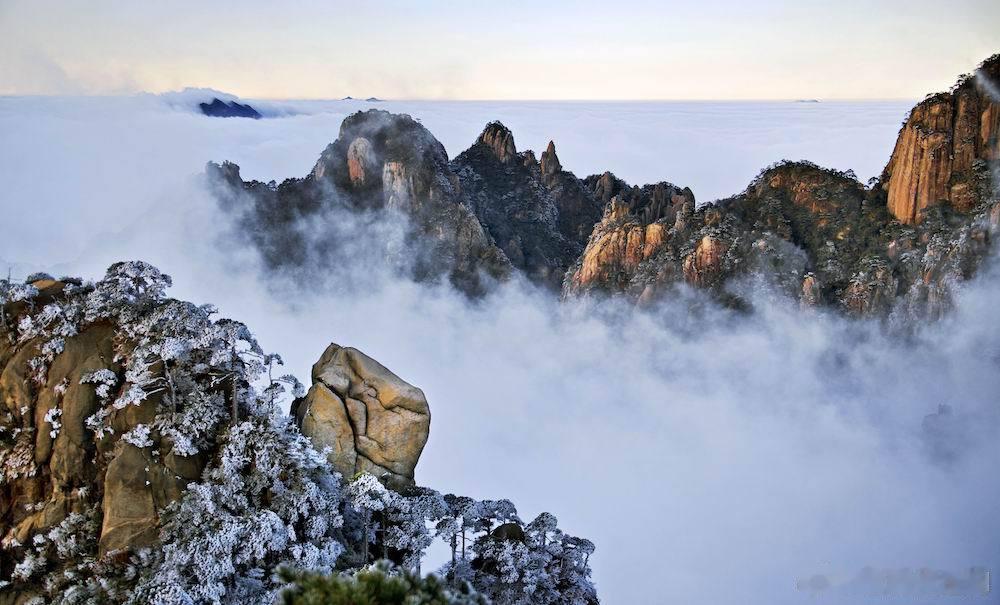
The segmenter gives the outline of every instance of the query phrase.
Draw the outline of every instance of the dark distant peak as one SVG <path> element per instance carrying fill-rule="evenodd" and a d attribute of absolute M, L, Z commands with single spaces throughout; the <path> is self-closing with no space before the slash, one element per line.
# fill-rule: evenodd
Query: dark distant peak
<path fill-rule="evenodd" d="M 262 118 L 261 114 L 251 106 L 246 104 L 241 104 L 235 101 L 226 102 L 214 97 L 211 103 L 200 103 L 199 107 L 204 115 L 212 117 L 238 117 L 258 119 Z"/>
<path fill-rule="evenodd" d="M 543 176 L 548 176 L 558 174 L 562 169 L 561 164 L 556 154 L 555 146 L 553 141 L 550 141 L 545 151 L 541 154 L 540 163 Z"/>
<path fill-rule="evenodd" d="M 517 154 L 513 136 L 510 130 L 499 121 L 492 121 L 484 129 L 477 140 L 477 144 L 482 144 L 492 151 L 492 152 L 499 161 L 505 163 L 513 159 Z"/>
<path fill-rule="evenodd" d="M 342 100 L 354 100 L 352 96 L 347 96 L 341 99 Z"/>
<path fill-rule="evenodd" d="M 368 102 L 381 102 L 382 100 L 376 97 L 370 97 L 365 100 Z"/>

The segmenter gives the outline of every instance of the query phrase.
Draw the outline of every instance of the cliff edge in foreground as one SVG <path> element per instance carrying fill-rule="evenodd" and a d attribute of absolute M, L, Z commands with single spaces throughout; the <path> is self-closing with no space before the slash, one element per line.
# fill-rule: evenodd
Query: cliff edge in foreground
<path fill-rule="evenodd" d="M 294 377 L 277 373 L 281 357 L 263 352 L 245 324 L 215 317 L 216 309 L 167 298 L 170 278 L 144 262 L 117 263 L 97 283 L 35 274 L 23 282 L 0 282 L 0 605 L 37 605 L 41 603 L 271 603 L 285 584 L 276 573 L 350 573 L 384 558 L 407 570 L 419 570 L 425 550 L 436 540 L 442 540 L 453 556 L 438 572 L 448 591 L 468 592 L 467 584 L 494 603 L 518 603 L 529 597 L 536 603 L 597 603 L 588 563 L 594 544 L 563 533 L 548 512 L 526 524 L 510 502 L 445 495 L 415 484 L 413 472 L 429 433 L 430 411 L 422 393 L 358 350 L 331 345 L 316 364 L 309 394 Z M 298 423 L 280 410 L 294 396 Z"/>

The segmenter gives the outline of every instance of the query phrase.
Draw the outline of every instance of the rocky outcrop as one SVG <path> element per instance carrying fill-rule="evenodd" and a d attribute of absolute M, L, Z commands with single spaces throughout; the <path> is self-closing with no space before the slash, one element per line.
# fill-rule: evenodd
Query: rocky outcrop
<path fill-rule="evenodd" d="M 994 227 L 990 225 L 998 200 L 982 200 L 980 210 L 965 217 L 940 208 L 918 226 L 905 227 L 892 219 L 880 188 L 866 189 L 851 174 L 829 170 L 804 162 L 784 162 L 764 170 L 741 195 L 695 208 L 692 197 L 668 184 L 643 188 L 627 197 L 631 189 L 609 174 L 588 179 L 596 195 L 609 198 L 608 206 L 583 254 L 566 278 L 565 295 L 596 293 L 624 294 L 646 304 L 668 294 L 681 284 L 708 291 L 724 303 L 742 307 L 749 302 L 742 292 L 742 284 L 762 279 L 808 306 L 832 306 L 853 315 L 883 317 L 898 309 L 901 317 L 938 317 L 950 304 L 953 286 L 971 277 L 988 252 Z"/>
<path fill-rule="evenodd" d="M 971 277 L 986 256 L 1000 217 L 994 180 L 1000 173 L 997 137 L 1000 130 L 1000 54 L 946 93 L 931 96 L 912 110 L 881 179 L 868 189 L 849 172 L 824 169 L 808 162 L 781 162 L 766 169 L 740 194 L 697 207 L 693 191 L 667 182 L 632 187 L 609 172 L 580 179 L 564 169 L 551 140 L 538 160 L 532 151 L 517 152 L 512 132 L 499 122 L 490 122 L 471 147 L 449 162 L 442 146 L 412 118 L 371 111 L 350 116 L 308 177 L 273 185 L 243 182 L 232 164 L 213 168 L 230 193 L 244 193 L 244 228 L 268 262 L 288 272 L 314 263 L 317 256 L 331 264 L 342 235 L 315 228 L 326 209 L 339 203 L 351 208 L 393 210 L 414 226 L 401 254 L 413 278 L 428 279 L 445 273 L 463 292 L 479 294 L 488 286 L 480 276 L 503 280 L 515 269 L 534 282 L 562 290 L 564 297 L 599 293 L 626 296 L 648 304 L 682 286 L 703 290 L 727 304 L 744 307 L 743 283 L 764 281 L 809 306 L 830 306 L 855 315 L 884 317 L 900 309 L 905 316 L 935 317 L 949 307 L 953 286 Z"/>
<path fill-rule="evenodd" d="M 309 437 L 319 451 L 329 447 L 328 458 L 335 469 L 348 479 L 361 472 L 368 472 L 395 486 L 413 485 L 414 469 L 429 435 L 430 411 L 422 391 L 402 380 L 379 363 L 358 350 L 331 344 L 313 367 L 312 376 L 313 384 L 305 398 L 294 403 L 292 411 L 304 435 Z"/>
<path fill-rule="evenodd" d="M 370 141 L 363 137 L 357 137 L 350 144 L 347 151 L 347 159 L 348 177 L 352 187 L 362 188 L 371 183 L 373 178 L 377 178 L 378 162 Z M 318 166 L 315 173 L 321 179 L 325 173 L 325 166 Z"/>
<path fill-rule="evenodd" d="M 107 299 L 101 288 L 115 288 L 126 279 L 122 274 L 95 286 L 43 278 L 11 290 L 8 282 L 0 282 L 0 382 L 0 579 L 9 580 L 18 565 L 31 560 L 30 549 L 38 537 L 54 531 L 78 533 L 72 546 L 74 557 L 87 556 L 109 567 L 125 560 L 138 549 L 157 546 L 162 534 L 164 509 L 184 496 L 190 483 L 201 481 L 207 468 L 222 455 L 220 447 L 229 424 L 231 403 L 232 372 L 200 362 L 197 367 L 180 367 L 163 348 L 140 349 L 142 336 L 179 316 L 168 309 L 181 303 L 161 300 L 150 306 L 134 305 L 126 310 L 127 325 L 104 313 L 93 301 Z M 430 413 L 424 394 L 360 351 L 331 344 L 313 368 L 313 388 L 295 405 L 301 429 L 319 448 L 330 447 L 330 464 L 349 480 L 358 472 L 371 472 L 393 487 L 413 487 L 414 468 L 429 434 Z M 199 346 L 227 334 L 248 338 L 233 321 L 223 320 L 218 324 L 205 323 L 197 337 Z M 202 381 L 211 401 L 166 398 L 174 391 L 176 384 Z M 17 592 L 0 591 L 0 603 L 19 602 L 40 594 L 20 571 Z M 60 326 L 55 317 L 85 316 L 82 305 L 99 318 Z M 136 296 L 130 286 L 124 286 L 121 296 Z M 178 333 L 172 346 L 186 347 Z M 193 356 L 208 361 L 202 351 Z M 195 317 L 208 317 L 196 309 Z"/>
<path fill-rule="evenodd" d="M 1000 219 L 1000 203 L 994 181 L 1000 170 L 1000 154 L 997 150 L 1000 54 L 984 62 L 975 75 L 962 78 L 951 92 L 932 96 L 916 106 L 904 126 L 885 172 L 872 188 L 864 188 L 851 173 L 824 169 L 807 162 L 782 162 L 764 170 L 745 191 L 736 196 L 696 208 L 664 195 L 621 196 L 629 188 L 609 174 L 587 179 L 593 193 L 609 204 L 583 254 L 567 275 L 564 291 L 567 296 L 598 292 L 627 295 L 645 304 L 670 293 L 679 283 L 706 290 L 727 304 L 746 305 L 742 284 L 761 279 L 799 299 L 805 307 L 832 306 L 855 316 L 896 318 L 902 321 L 939 317 L 950 306 L 955 286 L 970 278 L 986 258 Z"/>
<path fill-rule="evenodd" d="M 374 110 L 353 114 L 343 121 L 338 139 L 324 150 L 309 176 L 276 184 L 243 181 L 235 164 L 210 164 L 207 171 L 212 187 L 223 208 L 236 217 L 238 236 L 248 238 L 261 254 L 265 267 L 312 280 L 322 265 L 339 264 L 347 254 L 356 255 L 359 246 L 340 243 L 358 236 L 317 229 L 317 225 L 339 225 L 346 222 L 338 213 L 383 213 L 375 219 L 384 223 L 403 222 L 404 241 L 374 242 L 364 249 L 391 251 L 382 258 L 351 259 L 363 263 L 381 262 L 422 281 L 445 276 L 462 291 L 474 295 L 484 292 L 489 281 L 508 278 L 512 268 L 520 270 L 530 279 L 558 291 L 565 272 L 582 251 L 594 224 L 600 218 L 602 205 L 572 173 L 563 171 L 552 142 L 539 162 L 531 151 L 518 153 L 512 133 L 500 122 L 489 123 L 472 147 L 450 162 L 443 147 L 424 127 L 410 117 Z"/>
<path fill-rule="evenodd" d="M 971 211 L 984 195 L 983 188 L 989 186 L 989 164 L 1000 160 L 997 141 L 1000 136 L 1000 54 L 983 63 L 972 75 L 963 77 L 950 92 L 932 95 L 914 107 L 901 130 L 891 158 L 882 176 L 881 185 L 887 192 L 889 210 L 894 217 L 905 224 L 916 224 L 923 220 L 925 209 L 934 204 L 946 204 L 961 212 Z"/>
<path fill-rule="evenodd" d="M 587 183 L 596 199 L 607 201 L 602 219 L 594 229 L 585 250 L 566 277 L 564 288 L 567 294 L 578 294 L 588 292 L 619 292 L 632 290 L 630 283 L 634 275 L 652 270 L 651 258 L 671 253 L 670 235 L 678 223 L 683 226 L 685 217 L 694 211 L 695 200 L 692 191 L 665 182 L 633 188 L 610 173 L 587 178 Z M 684 274 L 679 268 L 674 278 Z"/>
<path fill-rule="evenodd" d="M 238 236 L 247 238 L 260 252 L 266 268 L 312 280 L 325 266 L 341 264 L 345 256 L 364 250 L 369 256 L 359 261 L 368 264 L 380 263 L 422 281 L 446 277 L 459 289 L 473 295 L 483 292 L 488 281 L 507 277 L 511 264 L 463 201 L 458 179 L 451 170 L 445 148 L 420 124 L 408 116 L 371 110 L 353 114 L 344 120 L 338 138 L 322 152 L 311 173 L 302 179 L 288 179 L 279 185 L 242 181 L 238 166 L 229 163 L 208 165 L 207 172 L 211 186 L 224 209 L 235 216 Z M 331 232 L 316 229 L 317 224 L 340 226 L 351 222 L 346 217 L 356 215 L 364 225 L 378 220 L 384 227 L 375 235 L 395 238 L 398 230 L 404 235 L 397 240 L 356 243 L 373 234 Z M 385 224 L 399 225 L 400 229 L 385 229 Z"/>
<path fill-rule="evenodd" d="M 515 159 L 517 155 L 516 147 L 512 133 L 501 123 L 496 121 L 488 124 L 478 138 L 475 144 L 484 147 L 498 162 L 507 163 Z"/>
<path fill-rule="evenodd" d="M 550 180 L 555 176 L 562 172 L 562 166 L 556 154 L 554 142 L 550 141 L 545 151 L 541 154 L 540 161 L 540 169 L 543 179 Z"/>
<path fill-rule="evenodd" d="M 155 431 L 149 432 L 148 443 L 134 443 L 122 438 L 141 425 L 151 426 L 160 397 L 153 395 L 138 405 L 123 407 L 108 418 L 109 432 L 95 432 L 92 420 L 101 400 L 131 386 L 119 361 L 124 344 L 115 324 L 101 321 L 61 341 L 61 349 L 43 366 L 46 348 L 52 346 L 45 336 L 22 341 L 14 340 L 10 331 L 0 327 L 0 483 L 0 572 L 9 578 L 18 545 L 30 545 L 32 536 L 64 523 L 72 513 L 96 521 L 97 556 L 152 545 L 158 538 L 160 510 L 180 497 L 188 482 L 199 479 L 205 458 L 200 455 L 185 457 L 170 453 L 169 440 Z M 39 291 L 30 306 L 35 309 L 61 299 L 66 282 L 44 279 L 30 284 Z M 27 305 L 8 304 L 3 309 L 4 325 L 14 325 L 28 309 Z M 108 393 L 109 385 L 121 385 Z M 93 380 L 99 372 L 106 378 Z"/>
<path fill-rule="evenodd" d="M 693 286 L 704 287 L 712 286 L 722 278 L 724 267 L 724 256 L 728 250 L 725 242 L 718 238 L 707 235 L 699 240 L 693 252 L 685 257 L 682 272 L 685 280 Z"/>
<path fill-rule="evenodd" d="M 479 501 L 414 485 L 414 469 L 429 435 L 430 414 L 424 394 L 358 350 L 331 344 L 313 368 L 313 386 L 306 395 L 294 376 L 273 374 L 281 358 L 264 352 L 245 324 L 213 316 L 216 309 L 167 298 L 170 278 L 144 262 L 136 261 L 113 264 L 104 279 L 93 282 L 35 276 L 22 283 L 0 279 L 0 605 L 52 603 L 274 602 L 287 586 L 278 571 L 303 564 L 337 573 L 374 564 L 380 558 L 408 568 L 419 566 L 433 537 L 445 548 L 457 546 L 452 536 L 427 531 L 465 519 L 469 543 L 520 536 L 525 555 L 540 563 L 532 573 L 544 574 L 548 602 L 597 602 L 587 558 L 595 551 L 590 541 L 563 533 L 549 512 L 525 525 L 509 500 Z M 514 578 L 498 568 L 479 566 L 463 553 L 462 565 L 476 590 L 533 598 L 520 571 Z M 281 412 L 287 393 L 294 395 L 292 419 Z M 443 577 L 457 577 L 456 559 Z"/>

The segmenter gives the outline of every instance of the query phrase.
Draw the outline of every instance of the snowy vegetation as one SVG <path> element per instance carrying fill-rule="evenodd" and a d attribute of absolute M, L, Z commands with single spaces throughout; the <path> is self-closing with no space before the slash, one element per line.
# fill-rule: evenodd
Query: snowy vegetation
<path fill-rule="evenodd" d="M 19 558 L 10 578 L 0 578 L 0 591 L 23 591 L 49 603 L 259 603 L 277 600 L 290 581 L 295 583 L 285 602 L 404 602 L 397 600 L 316 601 L 309 593 L 349 595 L 378 585 L 398 596 L 401 587 L 427 597 L 417 603 L 596 603 L 587 560 L 595 547 L 589 541 L 565 535 L 548 512 L 523 525 L 510 501 L 474 500 L 416 487 L 398 494 L 367 474 L 345 479 L 330 469 L 324 453 L 317 451 L 282 410 L 289 398 L 303 395 L 302 385 L 292 376 L 273 377 L 281 358 L 264 352 L 243 323 L 215 318 L 216 309 L 167 298 L 170 278 L 145 262 L 116 263 L 98 283 L 64 280 L 61 294 L 44 297 L 31 285 L 0 280 L 1 336 L 14 346 L 37 344 L 39 353 L 30 363 L 32 381 L 44 386 L 50 365 L 70 340 L 96 324 L 114 325 L 115 358 L 108 368 L 86 373 L 79 382 L 93 386 L 99 408 L 85 421 L 95 440 L 121 440 L 120 446 L 142 449 L 157 462 L 171 456 L 203 460 L 201 479 L 188 483 L 182 497 L 160 511 L 159 544 L 149 548 L 100 554 L 101 501 L 83 498 L 89 507 L 36 534 L 29 545 L 7 540 L 1 547 Z M 451 558 L 435 579 L 420 580 L 423 555 L 436 538 L 449 545 Z M 134 424 L 120 435 L 115 434 L 115 414 L 132 406 L 154 406 L 153 421 Z M 13 459 L 29 465 L 19 439 L 2 441 L 3 483 L 20 475 L 7 469 Z M 59 411 L 46 414 L 47 431 L 59 432 Z M 370 569 L 381 559 L 396 565 Z"/>

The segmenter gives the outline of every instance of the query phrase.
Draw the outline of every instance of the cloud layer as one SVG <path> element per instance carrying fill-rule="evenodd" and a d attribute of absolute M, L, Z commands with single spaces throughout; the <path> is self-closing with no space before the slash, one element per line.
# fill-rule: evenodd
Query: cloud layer
<path fill-rule="evenodd" d="M 425 391 L 433 412 L 430 440 L 417 472 L 419 482 L 445 491 L 515 500 L 525 518 L 549 509 L 569 531 L 590 538 L 599 546 L 593 561 L 600 594 L 607 603 L 801 603 L 809 598 L 796 583 L 820 573 L 832 579 L 852 577 L 863 569 L 934 568 L 961 574 L 971 565 L 998 568 L 1000 481 L 997 477 L 1000 327 L 993 319 L 1000 277 L 990 272 L 965 289 L 955 315 L 904 340 L 886 335 L 878 325 L 801 312 L 789 302 L 762 292 L 751 317 L 700 305 L 696 294 L 641 312 L 612 301 L 560 302 L 517 281 L 472 304 L 443 286 L 420 286 L 350 262 L 313 267 L 314 279 L 304 287 L 260 279 L 253 253 L 234 245 L 229 225 L 195 175 L 206 160 L 231 158 L 242 165 L 246 176 L 266 179 L 303 174 L 335 133 L 340 114 L 329 108 L 275 121 L 211 120 L 171 108 L 154 98 L 107 100 L 2 101 L 3 123 L 20 127 L 3 144 L 4 216 L 16 216 L 23 229 L 0 247 L 0 258 L 27 260 L 26 266 L 96 276 L 115 259 L 143 257 L 175 277 L 174 296 L 217 304 L 225 314 L 243 320 L 303 378 L 328 341 L 358 347 Z M 670 171 L 683 154 L 656 156 L 654 138 L 618 139 L 615 132 L 637 132 L 650 123 L 662 132 L 690 130 L 685 152 L 709 167 L 699 182 L 734 192 L 747 182 L 712 154 L 724 143 L 749 152 L 752 172 L 778 157 L 761 157 L 779 147 L 804 158 L 830 140 L 844 143 L 827 154 L 865 157 L 864 142 L 889 152 L 901 112 L 882 108 L 828 109 L 796 135 L 795 109 L 737 105 L 720 125 L 716 106 L 687 106 L 688 119 L 678 120 L 677 108 L 617 109 L 442 104 L 411 108 L 454 154 L 492 117 L 508 120 L 523 147 L 555 137 L 563 164 L 571 169 L 648 155 L 663 158 L 651 179 L 666 178 L 698 188 Z M 381 243 L 359 227 L 354 235 L 360 248 Z M 597 128 L 596 137 L 548 135 Z M 633 168 L 638 176 L 653 171 L 651 161 Z M 788 143 L 756 147 L 757 140 Z"/>

